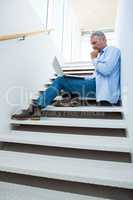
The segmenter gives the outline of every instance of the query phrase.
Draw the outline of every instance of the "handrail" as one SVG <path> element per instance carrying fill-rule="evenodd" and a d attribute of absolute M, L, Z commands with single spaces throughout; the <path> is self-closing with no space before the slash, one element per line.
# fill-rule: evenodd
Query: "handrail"
<path fill-rule="evenodd" d="M 15 39 L 22 38 L 23 40 L 27 37 L 33 36 L 43 33 L 49 34 L 50 32 L 54 30 L 55 29 L 41 29 L 43 30 L 39 30 L 31 32 L 25 32 L 17 33 L 6 35 L 0 35 L 0 41 L 10 40 Z"/>

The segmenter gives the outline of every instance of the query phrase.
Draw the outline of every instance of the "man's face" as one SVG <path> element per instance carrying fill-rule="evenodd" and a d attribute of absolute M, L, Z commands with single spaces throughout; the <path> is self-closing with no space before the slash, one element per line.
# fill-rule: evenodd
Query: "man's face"
<path fill-rule="evenodd" d="M 106 46 L 106 38 L 96 36 L 92 36 L 94 37 L 91 37 L 91 44 L 93 49 L 96 50 L 100 51 L 102 49 Z"/>

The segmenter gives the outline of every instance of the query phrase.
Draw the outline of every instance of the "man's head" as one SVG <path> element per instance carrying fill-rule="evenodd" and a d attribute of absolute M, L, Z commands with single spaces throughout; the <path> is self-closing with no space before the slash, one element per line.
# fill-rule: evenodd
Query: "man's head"
<path fill-rule="evenodd" d="M 98 50 L 99 51 L 107 46 L 107 42 L 106 37 L 104 33 L 100 31 L 95 31 L 97 32 L 93 32 L 91 35 L 91 38 L 90 39 L 92 47 L 94 50 Z"/>

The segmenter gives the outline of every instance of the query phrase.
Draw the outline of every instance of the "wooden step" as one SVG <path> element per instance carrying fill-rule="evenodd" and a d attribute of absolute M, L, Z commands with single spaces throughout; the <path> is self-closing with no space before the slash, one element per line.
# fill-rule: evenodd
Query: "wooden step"
<path fill-rule="evenodd" d="M 7 172 L 26 175 L 55 179 L 82 183 L 109 186 L 121 188 L 133 189 L 133 164 L 129 163 L 106 161 L 89 160 L 74 158 L 40 155 L 26 153 L 22 153 L 6 151 L 0 151 L 0 172 Z"/>
<path fill-rule="evenodd" d="M 131 149 L 130 144 L 128 139 L 123 137 L 112 137 L 100 136 L 82 135 L 78 135 L 67 133 L 69 134 L 57 133 L 52 133 L 43 132 L 45 133 L 40 132 L 20 131 L 12 131 L 11 133 L 5 134 L 0 134 L 0 142 L 16 143 L 23 144 L 29 144 L 36 145 L 53 147 L 70 148 L 76 149 L 93 150 L 102 151 L 121 152 L 130 153 Z"/>
<path fill-rule="evenodd" d="M 49 106 L 44 110 L 52 111 L 50 110 L 55 111 L 65 111 L 72 112 L 70 111 L 77 112 L 112 112 L 110 113 L 114 112 L 119 112 L 117 113 L 122 112 L 124 111 L 123 107 L 113 106 L 108 107 L 106 106 L 87 106 L 71 107 L 56 107 L 51 105 Z"/>
<path fill-rule="evenodd" d="M 70 118 L 48 117 L 43 117 L 39 120 L 12 120 L 9 122 L 13 125 L 35 125 L 48 126 L 52 126 L 75 127 L 80 127 L 97 128 L 108 128 L 121 129 L 125 129 L 127 128 L 125 120 L 121 120 L 117 119 L 118 120 L 102 119 L 88 119 Z"/>

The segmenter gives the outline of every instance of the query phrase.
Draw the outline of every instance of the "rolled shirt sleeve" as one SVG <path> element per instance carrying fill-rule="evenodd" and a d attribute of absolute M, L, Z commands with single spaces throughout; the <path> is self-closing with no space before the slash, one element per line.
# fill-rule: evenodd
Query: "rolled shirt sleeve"
<path fill-rule="evenodd" d="M 106 52 L 105 50 L 104 55 L 105 56 L 99 56 L 99 58 L 94 59 L 93 58 L 92 63 L 95 67 L 96 72 L 97 72 L 104 76 L 108 76 L 113 72 L 114 68 L 116 65 L 120 57 L 120 53 L 121 54 L 119 49 L 117 48 L 111 48 Z"/>

